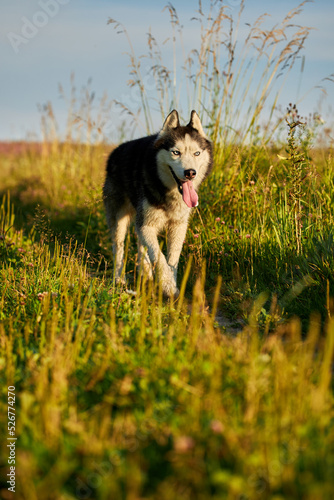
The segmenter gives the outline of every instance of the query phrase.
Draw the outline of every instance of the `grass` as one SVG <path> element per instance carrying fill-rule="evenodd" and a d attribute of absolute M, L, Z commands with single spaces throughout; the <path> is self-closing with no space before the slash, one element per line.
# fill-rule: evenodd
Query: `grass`
<path fill-rule="evenodd" d="M 42 148 L 3 152 L 0 256 L 0 374 L 2 382 L 2 428 L 6 428 L 6 387 L 14 385 L 17 399 L 17 499 L 64 498 L 148 498 L 153 499 L 240 498 L 331 498 L 333 491 L 332 475 L 334 464 L 332 364 L 334 334 L 332 288 L 333 261 L 331 232 L 333 163 L 329 152 L 314 150 L 313 170 L 300 193 L 301 233 L 300 252 L 295 223 L 296 207 L 290 195 L 293 163 L 303 142 L 296 137 L 295 150 L 280 151 L 280 160 L 274 150 L 254 154 L 256 165 L 251 163 L 252 155 L 241 150 L 223 172 L 216 169 L 210 181 L 201 189 L 201 210 L 194 213 L 182 255 L 180 281 L 185 272 L 184 294 L 176 304 L 162 302 L 157 283 L 138 289 L 135 297 L 113 286 L 110 248 L 100 195 L 106 147 L 64 144 L 45 155 Z M 133 276 L 135 267 L 134 234 L 129 235 L 128 276 L 134 287 L 140 287 Z M 5 482 L 1 483 L 3 498 L 9 498 Z"/>
<path fill-rule="evenodd" d="M 184 500 L 224 499 L 325 500 L 333 498 L 334 445 L 332 364 L 334 347 L 333 158 L 331 146 L 314 147 L 312 139 L 321 122 L 317 114 L 306 122 L 291 105 L 285 115 L 285 143 L 269 141 L 252 133 L 244 141 L 221 135 L 223 121 L 216 108 L 206 114 L 202 73 L 198 71 L 194 95 L 205 116 L 218 119 L 210 133 L 215 143 L 215 170 L 200 191 L 200 207 L 194 211 L 181 257 L 179 279 L 182 294 L 176 303 L 163 301 L 158 283 L 142 283 L 136 276 L 135 236 L 132 228 L 127 243 L 127 279 L 135 295 L 113 285 L 111 246 L 104 216 L 101 190 L 105 161 L 111 147 L 103 141 L 104 114 L 93 120 L 91 91 L 84 91 L 82 106 L 72 94 L 66 140 L 60 140 L 51 104 L 43 109 L 43 143 L 1 144 L 0 155 L 0 375 L 2 391 L 0 415 L 3 443 L 7 442 L 8 387 L 16 387 L 16 498 L 27 500 L 111 499 Z M 13 498 L 7 488 L 8 448 L 1 446 L 1 499 Z M 225 14 L 224 8 L 205 34 L 216 39 Z M 160 71 L 165 97 L 173 89 Z M 169 4 L 174 30 L 179 30 L 177 14 Z M 225 94 L 232 111 L 237 102 Z M 150 102 L 146 102 L 146 119 L 150 122 Z M 213 54 L 203 52 L 201 61 Z M 84 116 L 79 124 L 77 113 Z"/>

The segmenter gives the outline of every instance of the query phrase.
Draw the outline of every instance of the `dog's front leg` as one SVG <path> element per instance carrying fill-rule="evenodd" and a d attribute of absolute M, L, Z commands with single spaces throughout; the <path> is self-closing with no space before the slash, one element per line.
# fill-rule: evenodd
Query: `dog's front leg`
<path fill-rule="evenodd" d="M 177 272 L 180 255 L 183 245 L 187 229 L 187 223 L 170 223 L 168 227 L 167 238 L 168 239 L 167 246 L 167 261 L 169 266 L 173 273 L 175 285 L 176 287 L 177 279 Z"/>
<path fill-rule="evenodd" d="M 137 232 L 141 245 L 147 248 L 148 255 L 152 265 L 152 267 L 157 269 L 161 283 L 163 294 L 168 297 L 175 297 L 178 293 L 173 273 L 168 264 L 165 257 L 161 251 L 159 246 L 157 230 L 154 226 L 147 225 L 143 225 L 140 227 L 137 226 Z"/>

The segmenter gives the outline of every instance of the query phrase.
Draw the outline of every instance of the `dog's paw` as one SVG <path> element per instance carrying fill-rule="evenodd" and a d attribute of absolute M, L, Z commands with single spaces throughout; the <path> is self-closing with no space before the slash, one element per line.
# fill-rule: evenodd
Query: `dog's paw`
<path fill-rule="evenodd" d="M 162 284 L 162 290 L 164 298 L 176 300 L 178 297 L 180 292 L 179 291 L 174 282 L 168 282 L 164 281 Z"/>
<path fill-rule="evenodd" d="M 127 284 L 125 278 L 123 277 L 118 277 L 120 278 L 116 278 L 115 281 L 116 286 L 125 288 Z"/>

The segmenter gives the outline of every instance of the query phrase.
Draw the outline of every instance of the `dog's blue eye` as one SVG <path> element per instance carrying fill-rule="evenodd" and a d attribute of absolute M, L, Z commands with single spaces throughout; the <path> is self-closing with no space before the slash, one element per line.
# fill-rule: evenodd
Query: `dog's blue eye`
<path fill-rule="evenodd" d="M 180 155 L 180 151 L 176 150 L 173 150 L 172 153 L 173 155 L 178 156 Z"/>
<path fill-rule="evenodd" d="M 200 151 L 196 151 L 194 154 L 195 156 L 199 156 L 200 155 Z"/>

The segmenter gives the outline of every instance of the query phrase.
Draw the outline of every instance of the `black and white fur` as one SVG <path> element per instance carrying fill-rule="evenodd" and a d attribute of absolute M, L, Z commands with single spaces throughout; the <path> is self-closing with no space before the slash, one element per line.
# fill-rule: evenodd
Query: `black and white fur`
<path fill-rule="evenodd" d="M 107 164 L 107 172 L 103 191 L 107 220 L 112 236 L 116 281 L 120 281 L 122 275 L 124 252 L 124 242 L 131 219 L 135 217 L 135 225 L 138 238 L 138 251 L 139 263 L 143 259 L 144 270 L 151 278 L 154 267 L 158 271 L 163 293 L 166 297 L 176 297 L 178 293 L 176 281 L 178 263 L 186 232 L 191 209 L 183 199 L 182 191 L 185 184 L 197 190 L 212 168 L 212 147 L 203 130 L 199 117 L 195 111 L 191 112 L 190 122 L 185 126 L 180 125 L 178 113 L 175 109 L 167 116 L 160 133 L 123 143 L 110 154 Z M 160 250 L 158 235 L 165 227 L 167 231 L 167 259 Z"/>

